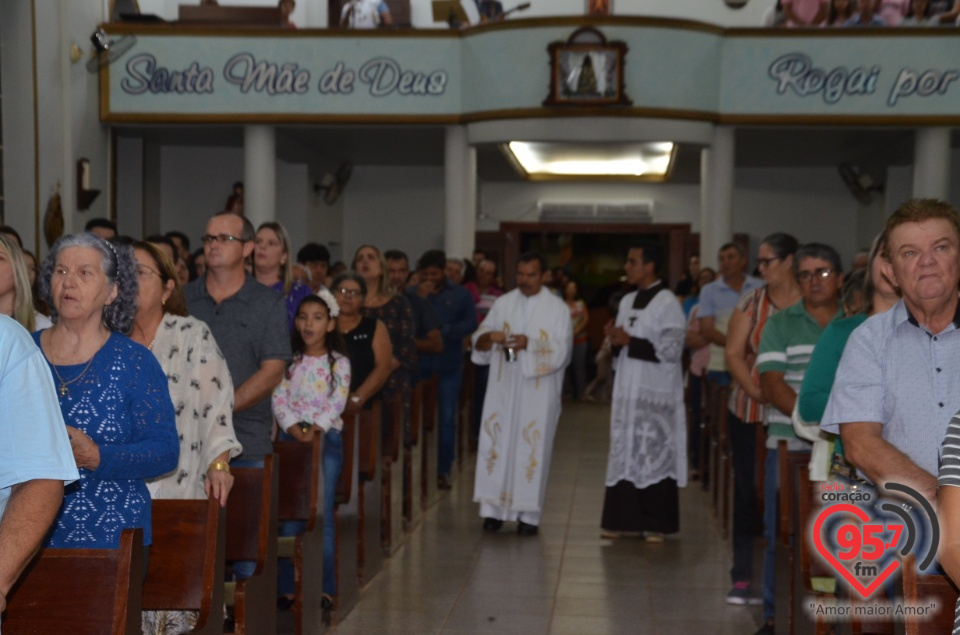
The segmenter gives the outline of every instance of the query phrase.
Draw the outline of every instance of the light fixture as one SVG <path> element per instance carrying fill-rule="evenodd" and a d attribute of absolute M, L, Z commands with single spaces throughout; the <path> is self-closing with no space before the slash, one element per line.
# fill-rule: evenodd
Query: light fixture
<path fill-rule="evenodd" d="M 109 40 L 107 33 L 101 28 L 97 28 L 89 38 L 94 47 L 93 55 L 86 65 L 87 71 L 93 74 L 98 73 L 100 69 L 107 66 L 118 59 L 134 46 L 136 42 L 136 37 L 132 35 L 126 35 L 117 40 Z"/>
<path fill-rule="evenodd" d="M 529 180 L 636 180 L 661 182 L 667 179 L 671 170 L 675 153 L 675 144 L 671 142 L 623 143 L 585 143 L 512 141 L 502 146 L 503 151 L 522 175 Z"/>

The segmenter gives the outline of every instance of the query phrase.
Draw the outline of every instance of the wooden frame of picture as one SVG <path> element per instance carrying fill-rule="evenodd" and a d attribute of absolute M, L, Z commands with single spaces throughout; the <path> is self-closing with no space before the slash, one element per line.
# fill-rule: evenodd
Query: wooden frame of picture
<path fill-rule="evenodd" d="M 628 46 L 622 41 L 607 41 L 605 36 L 596 28 L 588 26 L 576 30 L 565 42 L 553 42 L 547 48 L 551 66 L 550 94 L 542 103 L 546 106 L 628 106 L 633 102 L 625 95 L 623 71 Z"/>

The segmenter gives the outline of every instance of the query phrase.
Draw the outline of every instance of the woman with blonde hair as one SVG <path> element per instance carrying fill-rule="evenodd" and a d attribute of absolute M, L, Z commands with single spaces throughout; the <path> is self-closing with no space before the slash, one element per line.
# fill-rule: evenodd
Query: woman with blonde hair
<path fill-rule="evenodd" d="M 28 269 L 22 251 L 13 239 L 4 234 L 0 234 L 0 313 L 11 317 L 19 323 L 30 332 L 52 326 L 51 320 L 35 312 Z"/>
<path fill-rule="evenodd" d="M 288 314 L 289 326 L 292 332 L 297 310 L 303 298 L 312 293 L 311 287 L 293 280 L 289 235 L 281 223 L 271 221 L 260 224 L 255 236 L 255 246 L 253 258 L 253 272 L 257 281 L 277 291 L 285 297 Z"/>

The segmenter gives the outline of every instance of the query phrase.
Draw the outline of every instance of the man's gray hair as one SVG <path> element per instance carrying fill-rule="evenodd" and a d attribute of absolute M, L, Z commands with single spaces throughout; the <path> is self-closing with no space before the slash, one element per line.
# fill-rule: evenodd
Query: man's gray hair
<path fill-rule="evenodd" d="M 823 260 L 829 263 L 835 273 L 840 274 L 843 272 L 842 267 L 841 258 L 838 252 L 831 246 L 821 243 L 807 243 L 798 250 L 794 258 L 794 274 L 798 273 L 801 262 L 806 259 L 813 258 Z"/>

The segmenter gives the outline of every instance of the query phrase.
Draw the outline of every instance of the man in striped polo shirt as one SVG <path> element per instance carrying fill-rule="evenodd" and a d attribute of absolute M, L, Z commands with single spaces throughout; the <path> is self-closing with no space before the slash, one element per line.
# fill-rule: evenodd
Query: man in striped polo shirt
<path fill-rule="evenodd" d="M 778 462 L 777 444 L 785 438 L 789 451 L 808 451 L 811 444 L 797 438 L 792 428 L 791 417 L 799 390 L 813 350 L 823 330 L 830 321 L 844 316 L 840 303 L 840 290 L 842 283 L 842 268 L 840 256 L 832 247 L 817 243 L 810 243 L 800 248 L 794 258 L 795 272 L 802 291 L 802 300 L 770 317 L 761 337 L 757 359 L 762 395 L 769 406 L 766 411 L 768 433 L 764 491 L 764 530 L 766 541 L 764 560 L 763 593 L 765 624 L 757 634 L 773 633 L 774 616 Z"/>

